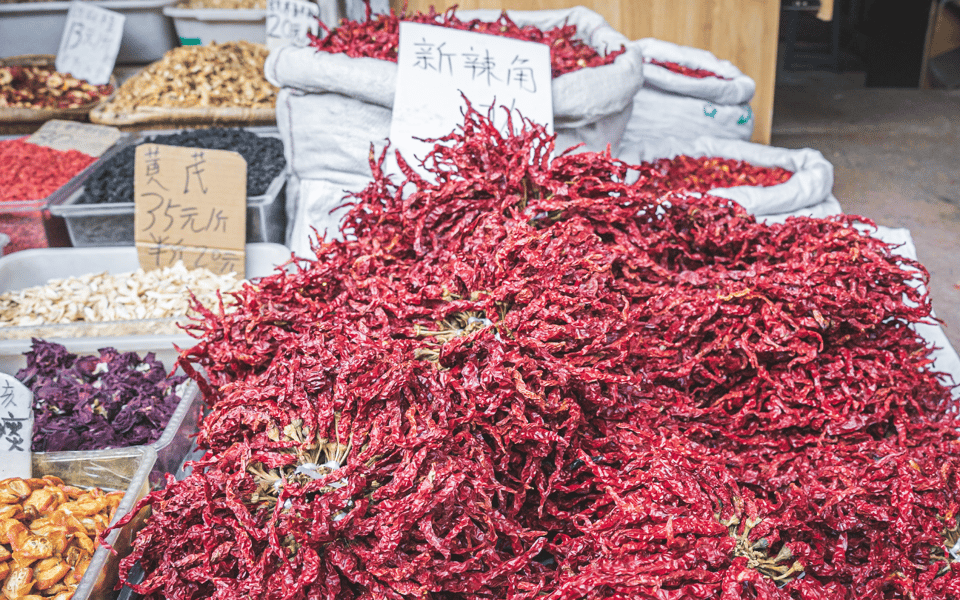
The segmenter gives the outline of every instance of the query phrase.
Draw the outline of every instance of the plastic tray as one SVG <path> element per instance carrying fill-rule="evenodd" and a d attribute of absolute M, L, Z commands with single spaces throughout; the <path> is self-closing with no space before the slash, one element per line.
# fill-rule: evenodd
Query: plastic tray
<path fill-rule="evenodd" d="M 175 474 L 180 469 L 185 457 L 190 452 L 193 445 L 193 439 L 199 431 L 200 412 L 203 404 L 200 398 L 199 388 L 195 382 L 188 379 L 180 386 L 181 398 L 159 438 L 149 445 L 155 450 L 157 455 L 156 462 L 151 474 L 151 487 L 156 487 L 162 480 L 165 473 Z M 177 358 L 177 354 L 171 345 L 165 356 L 161 357 L 157 351 L 150 349 L 132 350 L 143 356 L 150 352 L 154 353 L 168 370 L 172 367 Z M 15 375 L 18 369 L 5 369 L 4 372 Z M 92 351 L 77 354 L 96 354 Z M 108 343 L 99 348 L 110 347 Z M 178 369 L 177 374 L 183 374 L 183 371 Z"/>
<path fill-rule="evenodd" d="M 180 469 L 184 459 L 192 449 L 195 437 L 199 430 L 200 415 L 203 403 L 200 397 L 199 388 L 194 381 L 188 380 L 184 385 L 180 403 L 172 415 L 160 438 L 151 445 L 157 453 L 157 458 L 155 466 L 151 474 L 151 486 L 155 487 L 162 482 L 162 475 L 167 473 L 174 474 Z"/>
<path fill-rule="evenodd" d="M 124 490 L 125 494 L 120 503 L 114 522 L 131 511 L 135 504 L 150 491 L 149 477 L 157 457 L 155 449 L 149 446 L 139 446 L 130 448 L 82 452 L 34 453 L 32 457 L 34 476 L 51 475 L 58 476 L 68 484 L 80 487 L 99 487 L 106 490 Z M 149 511 L 145 508 L 136 518 L 119 530 L 114 530 L 105 539 L 117 551 L 114 555 L 102 544 L 95 552 L 88 568 L 73 597 L 74 600 L 105 600 L 115 597 L 113 589 L 118 577 L 119 560 L 129 553 L 133 537 L 142 526 Z"/>
<path fill-rule="evenodd" d="M 30 2 L 10 4 L 0 4 L 0 57 L 28 54 L 57 54 L 70 2 L 62 1 L 47 2 Z M 140 64 L 158 60 L 169 50 L 179 45 L 171 19 L 162 14 L 163 7 L 171 4 L 176 0 L 97 0 L 97 6 L 120 12 L 126 17 L 123 35 L 117 59 L 118 64 L 134 63 Z"/>
<path fill-rule="evenodd" d="M 220 43 L 235 41 L 245 41 L 262 44 L 266 44 L 266 9 L 189 9 L 170 6 L 163 9 L 164 15 L 171 17 L 181 42 L 199 40 L 199 44 Z"/>
<path fill-rule="evenodd" d="M 79 322 L 75 323 L 0 327 L 0 370 L 12 373 L 26 365 L 23 354 L 30 349 L 32 336 L 61 343 L 71 352 L 88 354 L 109 346 L 121 351 L 153 351 L 162 362 L 171 364 L 177 355 L 174 344 L 183 349 L 193 346 L 197 341 L 177 328 L 179 318 L 95 323 Z M 139 265 L 135 247 L 43 249 L 23 251 L 0 259 L 0 293 L 45 284 L 52 279 L 102 272 L 116 274 L 134 271 Z M 251 279 L 271 274 L 276 266 L 286 263 L 290 257 L 290 249 L 278 244 L 247 244 L 246 278 Z"/>
<path fill-rule="evenodd" d="M 135 240 L 134 221 L 134 203 L 76 204 L 84 191 L 83 184 L 99 167 L 102 162 L 111 158 L 106 154 L 91 166 L 95 168 L 80 173 L 50 198 L 49 209 L 52 215 L 64 219 L 71 243 L 75 247 L 133 245 Z M 248 197 L 247 210 L 246 239 L 247 243 L 284 243 L 286 233 L 286 213 L 281 194 L 287 179 L 287 170 L 283 169 L 273 180 L 264 195 Z M 116 152 L 131 144 L 139 144 L 151 135 L 174 133 L 178 130 L 143 132 L 139 138 L 127 140 L 122 146 L 116 147 Z M 275 128 L 246 128 L 263 137 L 280 137 Z"/>

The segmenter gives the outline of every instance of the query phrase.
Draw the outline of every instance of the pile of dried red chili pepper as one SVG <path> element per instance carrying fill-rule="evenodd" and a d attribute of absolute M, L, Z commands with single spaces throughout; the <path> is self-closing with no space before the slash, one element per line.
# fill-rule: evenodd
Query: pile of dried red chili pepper
<path fill-rule="evenodd" d="M 426 13 L 417 12 L 409 14 L 372 15 L 368 2 L 366 21 L 344 21 L 335 29 L 329 30 L 320 22 L 326 33 L 318 37 L 311 36 L 311 45 L 321 51 L 332 53 L 344 53 L 353 58 L 367 57 L 396 62 L 399 42 L 399 25 L 401 21 L 428 24 L 546 44 L 550 46 L 552 76 L 557 77 L 580 69 L 611 64 L 617 57 L 625 52 L 625 48 L 610 50 L 604 55 L 599 54 L 595 49 L 576 38 L 577 30 L 576 25 L 566 25 L 544 31 L 532 25 L 518 26 L 504 11 L 496 21 L 488 22 L 477 19 L 464 21 L 455 16 L 455 6 L 442 13 L 437 13 L 433 7 Z"/>
<path fill-rule="evenodd" d="M 240 292 L 191 326 L 201 341 L 181 357 L 181 364 L 201 385 L 210 408 L 197 441 L 208 452 L 188 476 L 147 497 L 153 513 L 121 567 L 124 578 L 137 560 L 147 575 L 135 589 L 151 598 L 491 599 L 668 598 L 766 599 L 943 598 L 960 594 L 957 418 L 949 386 L 931 367 L 930 348 L 910 326 L 930 319 L 930 300 L 912 285 L 927 280 L 924 268 L 857 229 L 855 217 L 789 219 L 785 224 L 760 224 L 732 201 L 680 191 L 669 196 L 628 181 L 632 167 L 601 153 L 563 154 L 551 160 L 552 137 L 532 122 L 507 137 L 471 108 L 461 130 L 440 140 L 424 164 L 437 181 L 425 181 L 400 160 L 405 183 L 383 175 L 384 156 L 370 159 L 375 181 L 357 195 L 343 225 L 349 241 L 317 241 L 316 260 L 301 259 Z"/>
<path fill-rule="evenodd" d="M 662 193 L 675 193 L 682 190 L 701 193 L 706 193 L 712 189 L 745 186 L 769 187 L 783 183 L 790 179 L 793 173 L 781 167 L 766 167 L 754 165 L 742 160 L 717 157 L 692 157 L 685 155 L 679 155 L 671 159 L 664 158 L 651 162 L 642 162 L 637 168 L 640 174 L 639 185 L 647 190 Z"/>
<path fill-rule="evenodd" d="M 668 69 L 672 72 L 689 77 L 700 79 L 711 77 L 723 80 L 730 80 L 730 78 L 721 76 L 709 70 L 691 67 L 686 66 L 675 62 L 667 61 L 663 61 L 655 59 L 646 59 L 645 62 Z"/>

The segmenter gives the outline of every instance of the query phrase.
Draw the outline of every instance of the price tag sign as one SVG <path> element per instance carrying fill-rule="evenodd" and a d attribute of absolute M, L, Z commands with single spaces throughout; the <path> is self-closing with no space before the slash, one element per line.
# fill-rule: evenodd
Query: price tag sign
<path fill-rule="evenodd" d="M 125 16 L 117 12 L 98 7 L 88 2 L 75 1 L 71 2 L 55 63 L 57 71 L 70 74 L 77 78 L 96 85 L 107 84 L 114 67 L 122 39 Z"/>
<path fill-rule="evenodd" d="M 242 275 L 245 271 L 246 207 L 246 161 L 236 152 L 141 143 L 136 149 L 134 184 L 135 206 L 135 239 L 140 265 L 146 270 L 162 268 L 182 261 L 187 268 L 205 267 L 218 274 L 236 272 Z"/>
<path fill-rule="evenodd" d="M 516 128 L 520 127 L 519 114 L 543 125 L 553 132 L 552 81 L 549 45 L 417 23 L 400 22 L 400 30 L 397 83 L 390 134 L 391 142 L 409 164 L 425 175 L 418 163 L 434 146 L 413 138 L 438 138 L 450 133 L 462 124 L 465 105 L 461 92 L 479 112 L 485 113 L 493 106 L 493 118 L 498 128 L 506 130 L 508 109 Z"/>
<path fill-rule="evenodd" d="M 304 0 L 268 0 L 267 7 L 266 27 L 267 31 L 267 46 L 270 50 L 287 45 L 306 46 L 308 42 L 307 33 L 317 34 L 319 29 L 318 20 L 320 13 L 320 8 L 317 4 Z"/>
<path fill-rule="evenodd" d="M 32 473 L 31 448 L 34 419 L 33 410 L 33 393 L 11 375 L 0 373 L 0 419 L 3 429 L 0 439 L 0 479 L 12 477 L 30 478 Z"/>
<path fill-rule="evenodd" d="M 40 129 L 27 138 L 26 142 L 62 151 L 75 150 L 94 157 L 100 156 L 117 142 L 123 135 L 119 130 L 113 127 L 72 121 L 52 120 L 43 124 Z"/>

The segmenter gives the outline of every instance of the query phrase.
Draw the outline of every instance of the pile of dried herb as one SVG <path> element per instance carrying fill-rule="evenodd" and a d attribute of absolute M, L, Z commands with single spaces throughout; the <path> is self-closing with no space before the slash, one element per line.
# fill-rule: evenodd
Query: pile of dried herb
<path fill-rule="evenodd" d="M 956 422 L 948 385 L 931 369 L 930 348 L 909 325 L 930 320 L 930 300 L 913 286 L 927 277 L 924 268 L 859 230 L 852 216 L 763 225 L 730 200 L 625 183 L 634 167 L 600 153 L 563 154 L 551 160 L 552 139 L 542 127 L 525 121 L 518 133 L 503 136 L 488 118 L 469 109 L 461 130 L 440 140 L 423 164 L 437 181 L 425 181 L 400 160 L 405 182 L 383 175 L 384 155 L 371 162 L 375 181 L 355 196 L 343 225 L 348 241 L 317 241 L 315 255 L 234 294 L 227 310 L 205 311 L 192 327 L 200 342 L 181 356 L 180 365 L 198 381 L 210 406 L 197 442 L 208 452 L 190 476 L 143 500 L 154 512 L 120 571 L 140 560 L 147 577 L 136 589 L 150 598 L 492 599 L 669 598 L 944 598 L 960 591 Z"/>

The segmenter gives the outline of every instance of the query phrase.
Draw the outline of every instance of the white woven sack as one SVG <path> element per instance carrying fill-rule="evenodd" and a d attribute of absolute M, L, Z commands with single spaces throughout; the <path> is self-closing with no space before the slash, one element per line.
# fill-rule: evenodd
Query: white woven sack
<path fill-rule="evenodd" d="M 626 47 L 626 52 L 609 65 L 578 70 L 553 79 L 552 86 L 555 131 L 558 135 L 557 148 L 562 150 L 582 142 L 586 150 L 603 151 L 609 143 L 615 153 L 630 117 L 633 97 L 642 85 L 642 60 L 639 48 L 607 24 L 600 15 L 583 7 L 564 10 L 528 11 L 508 11 L 508 15 L 519 25 L 534 25 L 544 30 L 568 23 L 576 26 L 580 39 L 602 52 Z M 367 58 L 351 58 L 345 55 L 317 52 L 311 48 L 283 47 L 272 52 L 266 62 L 265 73 L 268 80 L 279 87 L 312 93 L 334 93 L 392 110 L 397 68 L 396 63 Z M 493 21 L 501 14 L 496 11 L 477 10 L 455 13 L 463 20 L 480 19 Z M 379 131 L 389 131 L 388 117 L 384 123 L 369 125 Z M 303 118 L 294 113 L 294 119 L 299 126 Z M 369 138 L 360 140 L 367 143 L 378 138 Z M 278 111 L 278 124 L 284 128 Z"/>
<path fill-rule="evenodd" d="M 810 149 L 793 150 L 768 146 L 737 140 L 702 137 L 690 140 L 671 138 L 653 139 L 622 148 L 620 158 L 630 164 L 685 155 L 696 158 L 703 157 L 716 157 L 743 160 L 757 166 L 784 168 L 793 172 L 791 178 L 782 184 L 767 187 L 747 186 L 713 189 L 710 194 L 736 201 L 753 215 L 774 215 L 792 212 L 817 205 L 828 200 L 833 186 L 833 166 L 820 152 Z"/>
<path fill-rule="evenodd" d="M 745 75 L 731 62 L 719 59 L 709 51 L 677 44 L 653 38 L 645 38 L 632 43 L 639 47 L 644 59 L 644 86 L 670 93 L 702 99 L 720 105 L 738 105 L 748 103 L 752 100 L 756 87 L 753 79 Z M 720 79 L 715 77 L 697 78 L 686 76 L 649 62 L 650 59 L 675 63 L 691 68 L 708 70 L 724 78 Z"/>
<path fill-rule="evenodd" d="M 734 139 L 748 139 L 753 135 L 754 119 L 749 104 L 755 92 L 755 82 L 729 61 L 719 59 L 709 51 L 677 44 L 653 38 L 645 38 L 631 43 L 640 49 L 644 59 L 644 85 L 634 98 L 634 110 L 624 137 L 624 144 L 635 143 L 651 137 L 675 137 L 688 138 L 706 136 Z M 649 62 L 651 60 L 671 62 L 692 68 L 708 70 L 726 79 L 712 77 L 700 78 L 686 76 Z"/>
<path fill-rule="evenodd" d="M 362 190 L 370 181 L 370 177 L 336 172 L 319 173 L 318 178 L 308 179 L 291 178 L 288 182 L 288 208 L 295 217 L 288 222 L 287 245 L 297 256 L 312 257 L 310 244 L 318 235 L 327 239 L 344 239 L 339 229 L 340 221 L 348 209 L 342 207 L 348 194 Z"/>
<path fill-rule="evenodd" d="M 669 93 L 644 85 L 634 97 L 632 115 L 629 120 L 621 142 L 622 147 L 634 145 L 648 139 L 665 137 L 690 138 L 705 136 L 720 138 L 749 140 L 752 135 L 755 123 L 754 115 L 749 104 L 723 105 L 699 98 Z M 645 73 L 652 67 L 645 65 Z"/>
<path fill-rule="evenodd" d="M 912 327 L 928 342 L 933 344 L 936 348 L 931 355 L 934 361 L 932 367 L 934 371 L 945 373 L 952 377 L 952 381 L 943 381 L 947 385 L 952 385 L 960 382 L 960 356 L 952 346 L 940 324 L 932 324 L 917 324 Z M 913 260 L 917 260 L 917 253 L 909 230 L 904 228 L 889 228 L 881 226 L 871 235 L 886 242 L 898 246 L 894 249 L 895 253 Z M 953 392 L 954 398 L 960 399 L 960 388 L 954 388 Z M 918 283 L 917 288 L 923 288 Z"/>
<path fill-rule="evenodd" d="M 318 52 L 314 49 L 288 46 L 272 51 L 265 65 L 266 78 L 281 89 L 277 103 L 277 120 L 288 164 L 294 177 L 305 180 L 330 182 L 331 187 L 321 194 L 316 184 L 309 184 L 309 194 L 299 194 L 295 179 L 288 186 L 288 240 L 296 250 L 308 251 L 304 235 L 333 201 L 330 194 L 339 194 L 335 204 L 343 197 L 343 188 L 336 188 L 346 180 L 355 183 L 353 176 L 370 178 L 369 159 L 371 143 L 380 152 L 389 134 L 396 80 L 397 64 L 387 61 Z M 545 30 L 566 23 L 576 25 L 580 39 L 602 51 L 628 48 L 610 65 L 581 70 L 552 79 L 552 87 L 557 148 L 562 149 L 584 142 L 589 150 L 603 151 L 609 143 L 616 152 L 630 116 L 633 97 L 642 84 L 642 60 L 639 50 L 594 12 L 579 7 L 567 10 L 539 11 L 510 11 L 509 16 L 522 26 L 531 23 Z M 478 18 L 496 20 L 499 11 L 465 11 L 456 14 L 463 20 Z"/>

